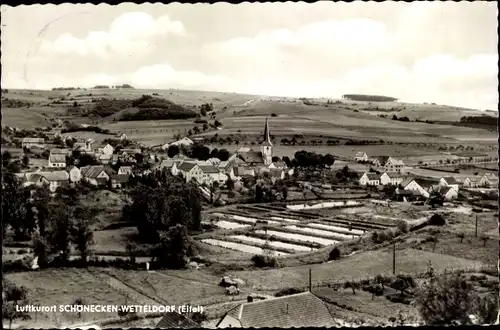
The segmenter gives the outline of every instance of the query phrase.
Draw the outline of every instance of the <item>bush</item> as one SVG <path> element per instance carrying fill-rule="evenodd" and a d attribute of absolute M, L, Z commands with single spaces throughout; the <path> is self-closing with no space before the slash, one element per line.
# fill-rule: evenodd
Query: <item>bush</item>
<path fill-rule="evenodd" d="M 429 219 L 428 224 L 428 225 L 435 226 L 442 226 L 446 224 L 446 220 L 440 215 L 439 214 L 435 214 Z"/>
<path fill-rule="evenodd" d="M 258 255 L 254 255 L 251 259 L 255 267 L 261 268 L 268 267 L 278 267 L 278 262 L 276 257 L 270 256 Z"/>
<path fill-rule="evenodd" d="M 286 288 L 279 291 L 275 294 L 275 297 L 280 297 L 284 296 L 291 295 L 304 292 L 303 290 L 295 288 Z"/>
<path fill-rule="evenodd" d="M 329 255 L 329 259 L 327 260 L 336 260 L 340 259 L 341 255 L 341 253 L 338 247 L 336 245 L 331 251 Z"/>
<path fill-rule="evenodd" d="M 25 254 L 28 252 L 24 249 L 21 249 L 17 251 L 18 256 L 19 255 Z"/>

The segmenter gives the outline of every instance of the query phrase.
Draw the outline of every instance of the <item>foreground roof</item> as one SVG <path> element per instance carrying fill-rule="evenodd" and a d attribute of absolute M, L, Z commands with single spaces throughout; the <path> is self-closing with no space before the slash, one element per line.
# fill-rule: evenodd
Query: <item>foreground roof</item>
<path fill-rule="evenodd" d="M 156 328 L 164 329 L 179 328 L 183 329 L 196 328 L 198 327 L 198 324 L 192 320 L 177 312 L 167 312 L 156 326 Z"/>
<path fill-rule="evenodd" d="M 333 326 L 333 318 L 324 302 L 316 296 L 310 292 L 306 292 L 292 295 L 253 302 L 245 303 L 231 310 L 226 314 L 238 320 L 244 328 L 254 327 L 258 328 L 267 327 L 287 328 L 300 327 L 318 327 Z"/>
<path fill-rule="evenodd" d="M 460 181 L 458 181 L 453 177 L 443 177 L 443 178 L 446 182 L 446 183 L 455 185 L 460 183 L 458 182 Z"/>

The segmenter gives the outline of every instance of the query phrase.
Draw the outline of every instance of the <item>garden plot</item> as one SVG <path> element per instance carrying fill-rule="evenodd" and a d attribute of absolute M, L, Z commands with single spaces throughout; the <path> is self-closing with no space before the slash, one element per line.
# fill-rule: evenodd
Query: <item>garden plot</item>
<path fill-rule="evenodd" d="M 229 220 L 234 220 L 246 223 L 250 223 L 253 224 L 258 222 L 259 221 L 264 221 L 268 224 L 278 224 L 281 222 L 260 219 L 247 217 L 236 215 L 225 214 L 219 213 L 213 213 L 213 215 L 224 218 L 224 219 Z"/>
<path fill-rule="evenodd" d="M 269 235 L 273 235 L 277 237 L 281 237 L 283 238 L 295 240 L 299 242 L 316 243 L 326 246 L 328 245 L 332 245 L 337 243 L 340 241 L 329 239 L 321 238 L 313 236 L 310 236 L 292 233 L 276 231 L 272 230 L 267 230 L 267 234 Z M 262 230 L 257 230 L 256 233 L 259 234 L 266 234 L 266 231 Z"/>
<path fill-rule="evenodd" d="M 290 222 L 297 223 L 301 221 L 299 220 L 293 219 L 280 217 L 272 216 L 271 219 L 276 220 Z"/>
<path fill-rule="evenodd" d="M 348 234 L 362 235 L 366 232 L 364 230 L 355 229 L 349 230 L 349 228 L 341 227 L 332 225 L 328 225 L 319 223 L 310 223 L 306 226 L 311 227 L 313 227 L 321 229 L 329 230 L 337 232 L 347 233 Z"/>
<path fill-rule="evenodd" d="M 331 208 L 345 206 L 352 206 L 361 205 L 361 203 L 354 201 L 337 201 L 333 202 L 327 202 L 319 203 L 311 205 L 300 204 L 296 205 L 287 205 L 287 208 L 292 210 L 313 209 Z"/>
<path fill-rule="evenodd" d="M 306 233 L 313 234 L 330 237 L 339 239 L 340 240 L 347 240 L 355 238 L 359 236 L 359 235 L 353 233 L 349 234 L 345 234 L 333 232 L 331 231 L 323 230 L 312 228 L 304 227 L 300 227 L 292 225 L 293 226 L 289 226 L 285 227 L 285 228 L 289 229 Z"/>
<path fill-rule="evenodd" d="M 372 210 L 370 208 L 366 207 L 353 207 L 349 208 L 346 208 L 341 210 L 342 213 L 351 214 L 363 214 L 370 213 Z"/>
<path fill-rule="evenodd" d="M 203 239 L 205 240 L 200 240 L 204 243 L 217 246 L 223 247 L 225 248 L 239 251 L 254 254 L 261 254 L 264 252 L 261 248 L 249 245 L 247 245 L 239 243 L 230 242 L 214 239 Z M 288 255 L 288 253 L 275 251 L 277 256 Z"/>
<path fill-rule="evenodd" d="M 240 235 L 237 235 L 233 236 L 229 236 L 244 241 L 251 243 L 263 244 L 268 243 L 271 247 L 287 249 L 288 250 L 293 250 L 298 252 L 307 251 L 312 251 L 316 250 L 316 249 L 305 246 L 287 243 L 276 241 L 267 241 L 263 239 L 248 236 Z"/>
<path fill-rule="evenodd" d="M 217 226 L 217 227 L 225 229 L 236 229 L 249 227 L 249 225 L 245 225 L 233 222 L 232 222 L 221 220 L 214 224 Z"/>

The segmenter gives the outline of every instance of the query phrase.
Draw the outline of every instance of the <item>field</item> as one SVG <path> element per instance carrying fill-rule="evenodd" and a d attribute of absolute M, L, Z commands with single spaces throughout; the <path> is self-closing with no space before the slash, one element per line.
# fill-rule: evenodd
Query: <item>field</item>
<path fill-rule="evenodd" d="M 156 94 L 160 97 L 164 97 L 175 103 L 189 107 L 195 107 L 205 103 L 213 103 L 217 119 L 223 122 L 223 128 L 217 131 L 218 135 L 234 134 L 253 135 L 257 136 L 262 133 L 264 118 L 274 114 L 270 122 L 272 134 L 276 136 L 290 136 L 297 134 L 331 137 L 339 139 L 369 139 L 410 143 L 419 142 L 430 143 L 439 138 L 440 143 L 459 143 L 472 142 L 493 143 L 497 137 L 495 133 L 484 130 L 446 125 L 436 125 L 412 122 L 408 123 L 378 117 L 369 111 L 365 112 L 359 110 L 373 105 L 361 102 L 341 101 L 345 104 L 326 104 L 326 100 L 320 100 L 317 105 L 305 105 L 302 101 L 283 98 L 271 98 L 227 93 L 169 90 L 149 90 L 124 89 L 118 90 L 34 91 L 11 90 L 2 97 L 21 100 L 34 103 L 30 107 L 10 108 L 2 108 L 3 125 L 25 128 L 48 126 L 52 123 L 54 118 L 67 119 L 83 123 L 85 118 L 67 118 L 66 109 L 75 101 L 85 104 L 96 98 L 115 98 L 130 99 L 137 98 L 144 94 Z M 183 134 L 195 124 L 191 121 L 170 121 L 155 122 L 152 129 L 152 122 L 126 122 L 110 123 L 102 125 L 114 132 L 123 131 L 132 138 L 148 145 L 158 145 L 167 142 L 177 133 Z M 454 108 L 435 105 L 412 105 L 389 102 L 376 106 L 392 108 L 405 108 L 420 119 L 430 118 L 440 114 L 442 120 L 455 120 L 463 115 L 480 114 L 475 110 Z M 212 131 L 201 134 L 201 136 L 216 134 Z M 387 134 L 387 126 L 391 126 L 391 134 Z M 55 99 L 59 99 L 59 104 L 50 103 Z"/>
<path fill-rule="evenodd" d="M 379 274 L 390 274 L 392 270 L 392 251 L 383 251 L 356 254 L 348 258 L 326 264 L 292 267 L 277 269 L 232 272 L 234 276 L 242 279 L 256 289 L 267 290 L 279 290 L 285 283 L 290 287 L 306 288 L 308 284 L 309 268 L 312 268 L 312 285 L 327 282 L 340 282 L 373 277 Z M 477 268 L 481 266 L 481 262 L 467 259 L 412 249 L 397 251 L 396 271 L 403 273 L 414 273 L 418 271 L 424 271 L 430 261 L 437 271 L 455 268 Z"/>

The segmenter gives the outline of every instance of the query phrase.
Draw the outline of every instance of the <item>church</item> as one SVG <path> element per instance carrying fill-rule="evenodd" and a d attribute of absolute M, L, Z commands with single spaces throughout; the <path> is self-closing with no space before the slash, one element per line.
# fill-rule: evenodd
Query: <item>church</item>
<path fill-rule="evenodd" d="M 270 134 L 268 118 L 267 120 L 266 118 L 264 130 L 263 139 L 260 146 L 260 151 L 253 150 L 250 148 L 245 147 L 238 150 L 236 154 L 239 159 L 243 161 L 246 166 L 250 166 L 256 168 L 259 172 L 266 171 L 272 169 L 286 169 L 287 167 L 285 163 L 281 160 L 273 162 L 273 144 L 271 141 Z"/>

